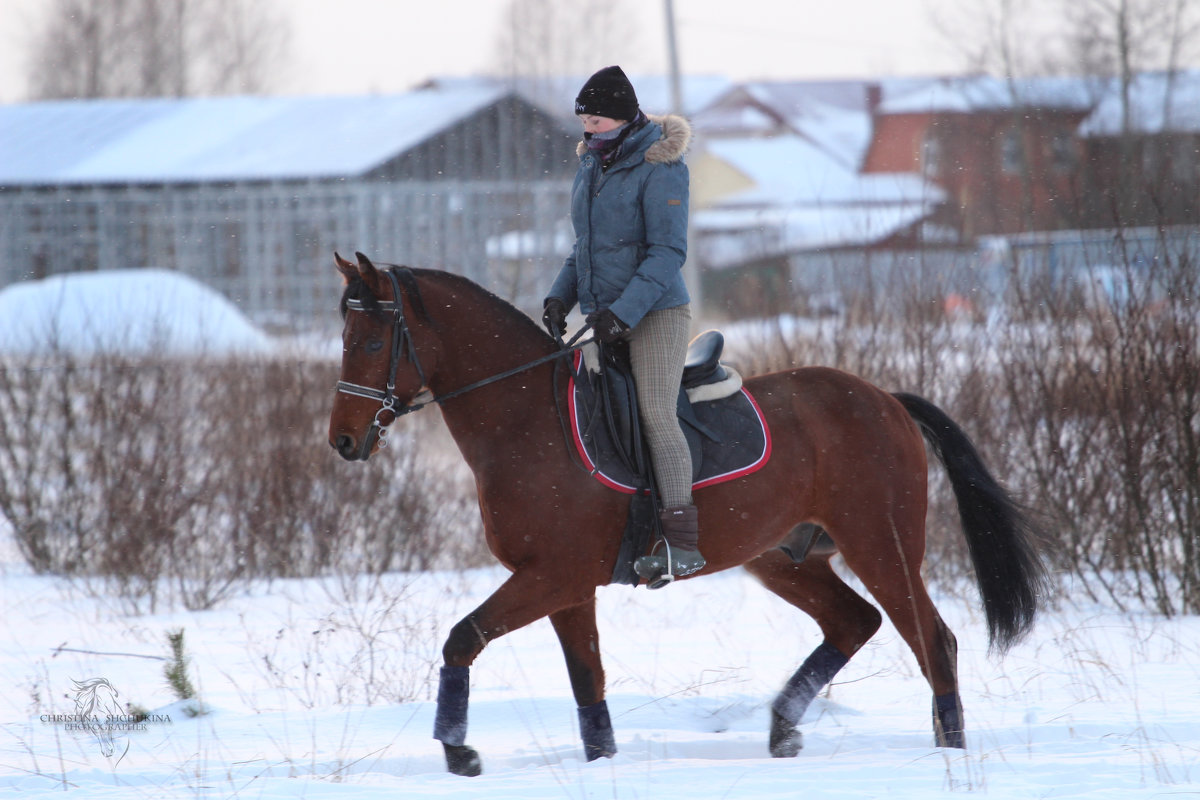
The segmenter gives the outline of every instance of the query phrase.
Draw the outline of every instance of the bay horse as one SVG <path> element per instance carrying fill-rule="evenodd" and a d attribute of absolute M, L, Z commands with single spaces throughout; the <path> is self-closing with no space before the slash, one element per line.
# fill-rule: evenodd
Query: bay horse
<path fill-rule="evenodd" d="M 568 352 L 527 315 L 464 277 L 440 271 L 376 265 L 359 252 L 356 264 L 334 254 L 342 278 L 343 358 L 331 414 L 328 442 L 347 460 L 365 460 L 385 444 L 387 426 L 398 416 L 435 402 L 475 479 L 486 544 L 511 574 L 482 604 L 453 626 L 444 644 L 434 728 L 451 773 L 480 775 L 481 756 L 466 743 L 470 667 L 491 640 L 548 616 L 564 653 L 587 761 L 617 753 L 607 705 L 596 618 L 596 587 L 609 584 L 628 510 L 628 497 L 597 481 L 575 461 L 558 409 L 565 406 L 565 383 L 554 376 Z M 1029 631 L 1046 587 L 1046 574 L 1036 547 L 1037 532 L 1024 510 L 990 473 L 965 433 L 935 405 L 914 395 L 889 393 L 843 370 L 813 366 L 761 375 L 745 381 L 769 425 L 773 444 L 770 460 L 753 474 L 696 491 L 706 568 L 689 579 L 742 565 L 770 591 L 813 617 L 824 640 L 786 682 L 772 705 L 769 751 L 774 757 L 794 757 L 803 746 L 798 725 L 808 704 L 881 626 L 881 613 L 840 578 L 829 563 L 833 547 L 796 562 L 779 545 L 799 524 L 819 525 L 910 647 L 933 693 L 932 718 L 937 746 L 966 747 L 958 688 L 956 640 L 933 605 L 922 578 L 928 474 L 925 442 L 946 468 L 955 493 L 993 648 L 1001 653 Z"/>

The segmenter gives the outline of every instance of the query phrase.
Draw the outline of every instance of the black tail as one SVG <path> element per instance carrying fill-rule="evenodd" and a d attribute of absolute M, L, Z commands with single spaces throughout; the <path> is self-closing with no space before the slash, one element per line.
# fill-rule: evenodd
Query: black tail
<path fill-rule="evenodd" d="M 970 439 L 952 419 L 933 403 L 912 394 L 896 393 L 896 397 L 919 426 L 926 441 L 946 469 L 955 495 L 986 616 L 991 646 L 1003 652 L 1025 635 L 1032 626 L 1040 601 L 1048 587 L 1046 571 L 1036 548 L 1038 531 L 1023 509 L 990 473 Z"/>

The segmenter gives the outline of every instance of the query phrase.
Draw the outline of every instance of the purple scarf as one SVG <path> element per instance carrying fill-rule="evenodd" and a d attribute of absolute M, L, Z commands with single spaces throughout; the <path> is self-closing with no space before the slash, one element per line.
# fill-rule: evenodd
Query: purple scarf
<path fill-rule="evenodd" d="M 619 127 L 605 133 L 584 133 L 585 142 L 588 149 L 599 154 L 605 166 L 613 160 L 619 151 L 621 145 L 629 134 L 641 128 L 648 120 L 640 110 L 635 119 Z"/>

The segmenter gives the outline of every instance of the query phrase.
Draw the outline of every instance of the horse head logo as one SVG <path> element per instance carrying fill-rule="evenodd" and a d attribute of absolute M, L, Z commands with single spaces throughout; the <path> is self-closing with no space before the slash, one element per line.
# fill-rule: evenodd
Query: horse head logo
<path fill-rule="evenodd" d="M 103 756 L 111 756 L 115 749 L 113 733 L 113 720 L 120 717 L 122 710 L 118 700 L 118 692 L 106 678 L 92 678 L 81 681 L 72 680 L 76 688 L 75 703 L 75 712 L 78 723 L 97 737 Z"/>

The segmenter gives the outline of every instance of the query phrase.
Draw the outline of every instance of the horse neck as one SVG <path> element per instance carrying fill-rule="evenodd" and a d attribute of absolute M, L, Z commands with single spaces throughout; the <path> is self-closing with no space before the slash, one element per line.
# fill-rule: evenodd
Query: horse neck
<path fill-rule="evenodd" d="M 425 304 L 437 326 L 440 351 L 435 375 L 430 376 L 430 387 L 436 396 L 441 396 L 531 362 L 554 352 L 554 344 L 515 309 L 479 288 L 444 279 L 422 287 Z M 531 403 L 529 394 L 519 389 L 526 386 L 546 387 L 546 392 L 535 397 L 544 397 L 546 407 L 553 407 L 550 386 L 552 363 L 539 365 L 519 374 L 471 390 L 441 404 L 442 415 L 464 454 L 477 445 L 487 446 L 489 435 L 507 443 L 516 426 L 527 425 L 533 416 L 545 414 L 541 403 Z M 502 419 L 502 425 L 482 425 L 484 419 Z"/>

